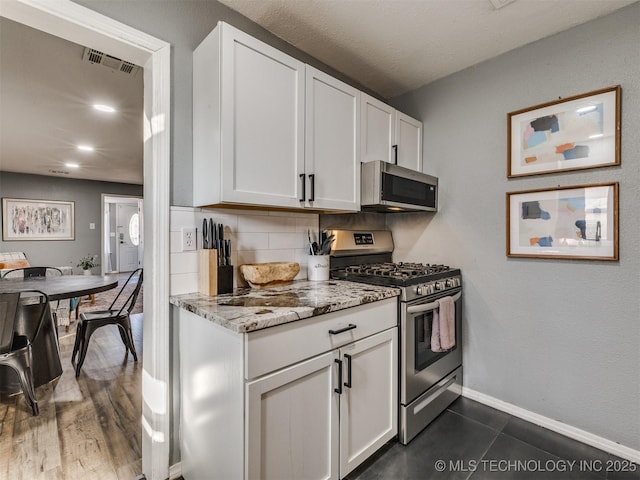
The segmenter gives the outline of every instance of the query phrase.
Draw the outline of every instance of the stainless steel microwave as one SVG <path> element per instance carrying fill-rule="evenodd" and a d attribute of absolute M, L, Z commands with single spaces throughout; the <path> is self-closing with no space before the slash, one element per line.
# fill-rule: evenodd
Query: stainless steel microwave
<path fill-rule="evenodd" d="M 438 179 L 439 178 L 379 160 L 361 164 L 361 211 L 389 212 L 428 211 L 433 212 L 437 211 L 438 188 Z"/>

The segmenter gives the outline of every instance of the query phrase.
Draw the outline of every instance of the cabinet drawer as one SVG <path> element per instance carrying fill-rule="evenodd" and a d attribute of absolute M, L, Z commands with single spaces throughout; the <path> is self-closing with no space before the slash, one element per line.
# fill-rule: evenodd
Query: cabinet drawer
<path fill-rule="evenodd" d="M 397 298 L 392 298 L 314 317 L 245 334 L 245 379 L 252 379 L 303 360 L 369 336 L 397 325 Z M 337 332 L 345 328 L 349 328 L 341 333 L 330 334 L 330 330 Z M 350 328 L 353 324 L 356 328 Z"/>

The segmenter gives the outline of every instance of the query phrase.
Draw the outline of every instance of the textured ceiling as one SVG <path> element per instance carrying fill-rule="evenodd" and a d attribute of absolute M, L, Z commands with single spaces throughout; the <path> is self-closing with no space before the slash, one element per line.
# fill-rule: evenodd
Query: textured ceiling
<path fill-rule="evenodd" d="M 489 0 L 219 0 L 296 47 L 386 98 L 393 97 L 512 49 L 619 9 L 637 0 L 517 0 L 496 11 Z M 141 71 L 133 78 L 107 68 L 82 61 L 83 47 L 0 17 L 0 170 L 129 183 L 142 183 L 142 125 L 143 80 Z M 96 101 L 114 104 L 119 113 L 110 115 L 100 114 L 89 107 Z M 81 142 L 96 146 L 96 152 L 79 152 L 76 147 Z M 75 170 L 65 167 L 66 162 L 78 162 L 81 167 Z"/>
<path fill-rule="evenodd" d="M 496 11 L 490 0 L 219 0 L 296 47 L 387 98 L 396 96 L 510 50 L 614 11 L 638 0 L 517 0 Z"/>
<path fill-rule="evenodd" d="M 134 77 L 100 65 L 82 62 L 84 47 L 0 17 L 0 170 L 6 171 L 75 178 L 143 184 L 143 73 L 141 68 Z M 117 109 L 116 113 L 100 113 L 92 108 L 93 103 L 111 104 Z M 95 146 L 94 152 L 84 152 L 77 149 L 79 143 Z M 68 162 L 78 163 L 80 167 L 72 170 L 64 165 Z"/>

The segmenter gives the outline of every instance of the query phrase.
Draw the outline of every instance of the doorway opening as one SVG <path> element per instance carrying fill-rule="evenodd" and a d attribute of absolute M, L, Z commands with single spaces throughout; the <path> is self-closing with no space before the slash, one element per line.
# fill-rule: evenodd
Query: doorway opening
<path fill-rule="evenodd" d="M 130 272 L 141 266 L 144 255 L 143 201 L 142 197 L 128 197 L 102 194 L 102 201 L 102 274 L 112 274 Z"/>
<path fill-rule="evenodd" d="M 145 278 L 144 315 L 143 323 L 144 335 L 142 398 L 142 471 L 149 480 L 161 480 L 169 477 L 170 421 L 169 314 L 169 221 L 170 167 L 170 114 L 171 90 L 170 61 L 171 49 L 168 43 L 77 4 L 69 0 L 50 2 L 23 0 L 0 0 L 0 15 L 23 24 L 83 45 L 91 45 L 101 51 L 111 51 L 118 57 L 143 67 L 144 79 L 144 218 L 144 229 L 154 235 L 146 234 L 147 243 L 144 253 Z"/>

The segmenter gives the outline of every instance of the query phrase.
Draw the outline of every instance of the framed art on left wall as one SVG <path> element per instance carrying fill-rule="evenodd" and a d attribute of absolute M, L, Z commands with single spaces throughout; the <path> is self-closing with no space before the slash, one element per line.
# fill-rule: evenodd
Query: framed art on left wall
<path fill-rule="evenodd" d="M 74 212 L 74 201 L 39 200 L 30 199 L 2 198 L 2 215 L 3 241 L 56 240 L 75 240 Z"/>

